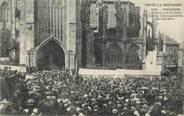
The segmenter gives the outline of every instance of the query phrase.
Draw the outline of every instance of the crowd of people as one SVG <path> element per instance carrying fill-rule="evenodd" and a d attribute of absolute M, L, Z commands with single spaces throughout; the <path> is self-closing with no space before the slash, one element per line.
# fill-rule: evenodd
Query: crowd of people
<path fill-rule="evenodd" d="M 38 71 L 33 73 L 28 77 L 15 71 L 4 71 L 0 77 L 7 78 L 11 78 L 16 83 L 14 89 L 12 96 L 7 98 L 1 96 L 0 109 L 1 113 L 19 114 L 36 115 L 71 115 L 76 116 L 80 115 L 89 116 L 175 116 L 182 111 L 183 93 L 182 89 L 175 87 L 176 78 L 166 77 L 154 78 L 138 77 L 130 76 L 118 77 L 114 78 L 107 76 L 102 76 L 98 77 L 92 76 L 80 76 L 74 77 L 69 74 L 68 71 L 61 71 L 55 70 L 53 71 Z"/>

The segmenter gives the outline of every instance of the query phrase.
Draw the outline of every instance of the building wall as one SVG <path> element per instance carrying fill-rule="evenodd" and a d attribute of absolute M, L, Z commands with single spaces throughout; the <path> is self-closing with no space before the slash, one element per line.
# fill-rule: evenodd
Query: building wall
<path fill-rule="evenodd" d="M 10 42 L 14 41 L 15 42 L 12 46 L 16 45 L 16 49 L 12 49 L 12 51 L 9 51 L 9 55 L 10 59 L 19 64 L 27 64 L 28 60 L 27 58 L 28 56 L 27 52 L 33 47 L 34 41 L 33 43 L 34 37 L 33 31 L 34 29 L 34 20 L 31 21 L 30 19 L 34 19 L 34 5 L 34 0 L 22 0 L 24 1 L 16 0 L 4 0 L 0 2 L 0 5 L 5 2 L 8 2 L 9 6 L 9 22 L 7 22 L 6 27 L 10 32 L 11 34 L 11 38 Z M 12 47 L 10 46 L 6 45 L 9 47 Z"/>
<path fill-rule="evenodd" d="M 29 63 L 29 56 L 28 51 L 29 53 L 30 49 L 34 47 L 34 0 L 24 0 L 24 2 L 20 2 L 21 7 L 20 11 L 22 15 L 21 16 L 21 20 L 16 23 L 20 24 L 19 27 L 20 33 L 19 31 L 20 35 L 19 37 L 20 43 L 20 64 L 23 64 L 28 65 Z"/>
<path fill-rule="evenodd" d="M 75 60 L 76 56 L 76 52 L 77 46 L 76 48 L 77 38 L 78 40 L 77 35 L 77 21 L 78 23 L 77 17 L 81 16 L 76 14 L 80 13 L 79 12 L 79 9 L 77 9 L 80 2 L 79 0 L 68 1 L 68 0 L 67 1 L 67 13 L 68 17 L 67 24 L 68 24 L 67 26 L 68 30 L 67 35 L 68 43 L 67 41 L 68 45 L 67 43 L 67 49 L 69 57 L 66 59 L 70 60 L 66 62 L 68 62 L 67 68 L 68 66 L 70 69 L 74 69 L 75 68 L 76 58 Z"/>
<path fill-rule="evenodd" d="M 81 50 L 82 55 L 81 59 L 83 63 L 82 67 L 91 68 L 110 68 L 114 67 L 125 68 L 140 68 L 142 64 L 144 48 L 143 44 L 144 39 L 139 34 L 140 28 L 140 9 L 131 2 L 115 2 L 111 0 L 106 0 L 101 3 L 97 0 L 93 0 L 87 1 L 83 0 L 83 3 L 81 8 L 82 16 L 82 30 L 83 28 L 82 35 L 82 52 Z M 129 60 L 128 56 L 133 56 L 135 52 L 137 52 L 136 56 L 138 60 L 133 63 L 128 61 Z M 114 51 L 111 56 L 109 53 L 111 49 L 115 50 L 115 49 L 119 50 L 117 49 L 120 48 L 121 54 L 117 56 Z M 134 51 L 131 55 L 129 46 L 137 46 L 138 49 Z M 121 61 L 116 62 L 119 58 Z M 111 63 L 108 62 L 109 58 Z M 112 47 L 113 48 L 109 48 L 109 46 Z M 131 58 L 134 60 L 134 57 Z"/>

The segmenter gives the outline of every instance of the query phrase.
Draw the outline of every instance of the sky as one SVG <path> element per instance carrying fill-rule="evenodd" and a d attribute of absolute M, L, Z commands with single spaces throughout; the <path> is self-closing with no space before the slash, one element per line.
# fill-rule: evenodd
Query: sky
<path fill-rule="evenodd" d="M 173 20 L 161 21 L 157 21 L 158 25 L 156 26 L 158 27 L 157 30 L 160 31 L 160 32 L 165 34 L 176 40 L 177 42 L 182 43 L 180 42 L 184 41 L 184 17 L 178 17 L 180 18 L 176 18 Z M 153 4 L 162 3 L 166 3 L 164 4 L 173 3 L 181 3 L 182 5 L 182 6 L 178 8 L 180 8 L 183 15 L 184 15 L 184 0 L 130 0 L 128 1 L 133 1 L 131 2 L 135 3 L 135 6 L 139 6 L 140 7 L 142 11 L 146 8 L 146 9 L 149 8 L 144 5 L 147 3 L 155 3 Z M 169 8 L 173 8 L 175 7 L 171 7 Z M 126 1 L 127 1 L 127 0 L 124 0 Z"/>

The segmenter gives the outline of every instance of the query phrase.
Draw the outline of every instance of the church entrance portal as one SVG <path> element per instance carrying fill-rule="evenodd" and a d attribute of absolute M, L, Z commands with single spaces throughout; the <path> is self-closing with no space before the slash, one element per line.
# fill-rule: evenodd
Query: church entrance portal
<path fill-rule="evenodd" d="M 47 41 L 43 42 L 39 48 L 38 47 L 37 58 L 37 66 L 38 70 L 52 70 L 56 69 L 60 70 L 64 68 L 65 66 L 65 54 L 62 46 L 60 42 L 57 40 L 51 38 Z"/>

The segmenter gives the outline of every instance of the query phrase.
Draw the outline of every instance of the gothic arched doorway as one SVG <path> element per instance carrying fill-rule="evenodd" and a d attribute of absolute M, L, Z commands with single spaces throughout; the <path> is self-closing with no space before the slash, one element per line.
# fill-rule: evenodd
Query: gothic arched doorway
<path fill-rule="evenodd" d="M 128 49 L 126 61 L 127 65 L 127 68 L 134 69 L 140 69 L 141 67 L 141 60 L 140 60 L 138 51 L 140 48 L 138 45 L 134 44 L 130 45 L 130 47 Z"/>
<path fill-rule="evenodd" d="M 121 66 L 122 62 L 122 58 L 123 54 L 122 56 L 122 51 L 120 47 L 116 44 L 111 44 L 108 49 L 106 53 L 106 60 L 107 66 L 113 67 L 117 67 Z"/>
<path fill-rule="evenodd" d="M 46 40 L 43 42 L 41 44 L 38 48 L 37 57 L 37 66 L 38 70 L 52 70 L 56 69 L 60 70 L 64 68 L 65 66 L 65 53 L 62 45 L 58 40 L 51 38 L 47 40 Z"/>

